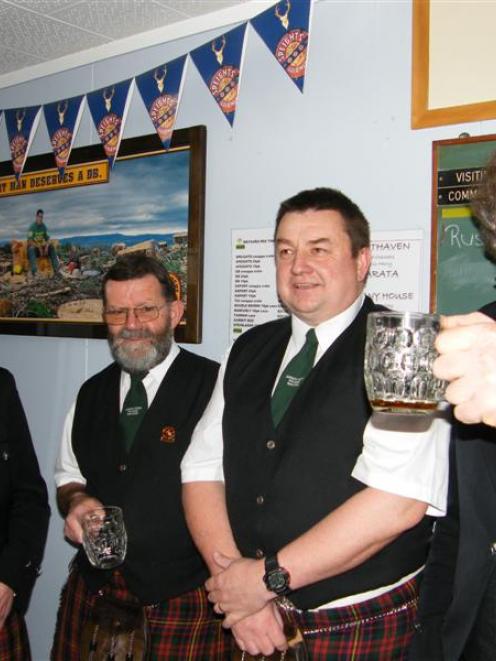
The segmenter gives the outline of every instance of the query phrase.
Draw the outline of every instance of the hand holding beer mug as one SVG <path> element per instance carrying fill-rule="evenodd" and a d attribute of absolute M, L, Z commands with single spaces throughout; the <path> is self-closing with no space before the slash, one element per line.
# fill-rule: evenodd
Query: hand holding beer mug
<path fill-rule="evenodd" d="M 83 546 L 89 560 L 93 566 L 102 569 L 109 569 L 119 566 L 124 561 L 127 548 L 127 536 L 124 524 L 122 509 L 115 506 L 108 506 L 91 510 L 84 515 L 81 521 L 83 532 Z"/>
<path fill-rule="evenodd" d="M 415 414 L 431 413 L 443 399 L 445 382 L 435 377 L 432 371 L 432 365 L 438 354 L 435 348 L 435 341 L 439 328 L 439 316 L 432 314 L 384 311 L 368 314 L 364 372 L 366 389 L 371 406 L 375 411 Z"/>

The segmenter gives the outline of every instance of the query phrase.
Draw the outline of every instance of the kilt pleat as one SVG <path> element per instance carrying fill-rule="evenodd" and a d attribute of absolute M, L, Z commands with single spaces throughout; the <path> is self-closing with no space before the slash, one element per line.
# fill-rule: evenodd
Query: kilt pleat
<path fill-rule="evenodd" d="M 201 587 L 175 598 L 170 599 L 155 605 L 143 607 L 147 623 L 149 645 L 147 661 L 186 661 L 190 659 L 197 661 L 226 661 L 230 660 L 231 635 L 222 628 L 222 620 L 215 615 L 207 599 L 205 589 Z M 54 661 L 80 661 L 81 636 L 84 623 L 90 619 L 97 600 L 103 596 L 111 598 L 125 604 L 136 604 L 137 600 L 128 590 L 120 572 L 114 572 L 111 583 L 103 588 L 98 594 L 91 593 L 77 570 L 73 569 L 62 592 L 51 658 Z"/>
<path fill-rule="evenodd" d="M 30 661 L 31 658 L 29 642 L 24 617 L 14 610 L 12 610 L 0 632 L 0 661 Z"/>
<path fill-rule="evenodd" d="M 401 661 L 408 659 L 408 650 L 414 631 L 414 626 L 418 605 L 418 576 L 385 594 L 358 604 L 325 610 L 309 611 L 295 611 L 296 618 L 304 632 L 310 660 L 315 661 Z"/>

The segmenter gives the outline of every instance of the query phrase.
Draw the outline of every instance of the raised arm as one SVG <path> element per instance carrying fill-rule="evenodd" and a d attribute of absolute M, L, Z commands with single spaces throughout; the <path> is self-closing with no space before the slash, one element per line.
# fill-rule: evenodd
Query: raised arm
<path fill-rule="evenodd" d="M 428 511 L 432 514 L 444 514 L 446 509 L 449 432 L 449 424 L 441 415 L 427 427 L 407 434 L 402 428 L 392 429 L 376 427 L 369 422 L 364 435 L 364 448 L 351 475 L 368 486 L 338 507 L 300 536 L 278 551 L 279 564 L 289 571 L 291 589 L 296 589 L 345 572 L 361 564 L 390 543 L 403 532 L 416 525 Z M 226 568 L 225 572 L 209 580 L 207 584 L 212 601 L 219 602 L 229 615 L 226 619 L 227 626 L 259 609 L 276 596 L 265 588 L 263 581 L 264 563 L 260 560 L 241 559 L 230 563 L 222 557 L 216 557 L 216 561 Z"/>

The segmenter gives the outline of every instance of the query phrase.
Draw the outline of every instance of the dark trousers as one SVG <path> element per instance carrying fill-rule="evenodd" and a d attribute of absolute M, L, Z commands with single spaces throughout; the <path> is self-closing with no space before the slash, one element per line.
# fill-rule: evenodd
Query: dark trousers
<path fill-rule="evenodd" d="M 462 657 L 462 661 L 488 661 L 496 659 L 496 560 L 486 588 L 486 590 L 477 615 L 476 621 L 469 638 Z"/>

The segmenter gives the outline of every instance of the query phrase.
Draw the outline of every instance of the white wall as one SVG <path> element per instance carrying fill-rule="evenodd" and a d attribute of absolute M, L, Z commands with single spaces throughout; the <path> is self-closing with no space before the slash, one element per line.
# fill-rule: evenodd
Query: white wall
<path fill-rule="evenodd" d="M 463 130 L 475 135 L 496 132 L 496 121 L 417 131 L 410 130 L 411 30 L 411 2 L 342 1 L 324 0 L 315 3 L 305 94 L 301 95 L 251 28 L 249 30 L 245 66 L 234 130 L 230 129 L 193 66 L 189 65 L 177 128 L 206 123 L 208 131 L 208 148 L 205 247 L 203 343 L 188 348 L 213 358 L 220 358 L 228 342 L 230 279 L 230 229 L 271 226 L 279 201 L 303 188 L 326 185 L 340 188 L 360 205 L 375 229 L 420 228 L 430 237 L 431 171 L 431 140 L 455 137 Z M 0 363 L 14 372 L 31 426 L 36 447 L 53 501 L 52 468 L 65 412 L 83 380 L 110 361 L 105 341 L 4 336 L 0 340 Z M 214 36 L 213 32 L 151 48 L 0 91 L 0 108 L 40 103 L 80 93 L 132 76 L 185 52 Z M 44 661 L 48 656 L 59 592 L 72 551 L 62 538 L 62 522 L 54 507 L 43 573 L 37 585 L 28 618 L 35 661 Z M 140 99 L 135 98 L 124 137 L 150 133 L 152 129 Z M 98 142 L 87 112 L 76 146 Z M 428 309 L 429 249 L 424 250 L 422 308 Z M 42 122 L 34 146 L 36 152 L 49 152 L 48 136 Z M 0 161 L 9 157 L 4 129 L 0 130 Z"/>

